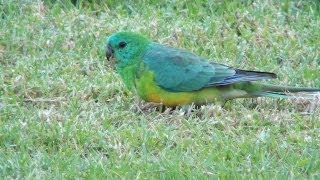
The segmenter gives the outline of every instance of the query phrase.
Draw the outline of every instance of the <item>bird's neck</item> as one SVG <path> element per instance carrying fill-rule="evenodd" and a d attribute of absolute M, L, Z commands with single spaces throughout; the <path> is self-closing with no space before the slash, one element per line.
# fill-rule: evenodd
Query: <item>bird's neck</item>
<path fill-rule="evenodd" d="M 117 65 L 117 70 L 120 75 L 122 78 L 127 88 L 131 91 L 133 91 L 135 88 L 135 82 L 138 75 L 139 77 L 140 67 L 140 62 L 139 64 L 138 62 L 133 64 L 127 65 L 124 67 L 118 67 Z"/>

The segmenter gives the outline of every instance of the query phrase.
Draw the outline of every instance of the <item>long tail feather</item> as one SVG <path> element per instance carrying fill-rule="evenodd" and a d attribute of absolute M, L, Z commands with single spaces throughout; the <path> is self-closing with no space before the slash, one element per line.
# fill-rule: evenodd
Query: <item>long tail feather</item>
<path fill-rule="evenodd" d="M 277 92 L 262 91 L 258 91 L 256 92 L 250 93 L 251 96 L 260 97 L 265 97 L 280 98 L 290 98 L 295 96 L 293 96 L 288 94 Z"/>
<path fill-rule="evenodd" d="M 314 95 L 309 93 L 314 92 L 320 92 L 320 88 L 314 88 L 298 87 L 282 86 L 278 85 L 260 84 L 262 85 L 262 89 L 259 91 L 250 92 L 249 94 L 253 96 L 260 96 L 278 98 L 289 98 L 298 97 L 293 94 L 290 93 L 306 92 L 307 93 L 300 96 L 307 99 L 313 99 L 314 97 Z"/>
<path fill-rule="evenodd" d="M 262 89 L 265 91 L 277 92 L 288 93 L 305 92 L 320 92 L 320 88 L 314 88 L 298 87 L 282 86 L 278 85 L 262 84 Z"/>

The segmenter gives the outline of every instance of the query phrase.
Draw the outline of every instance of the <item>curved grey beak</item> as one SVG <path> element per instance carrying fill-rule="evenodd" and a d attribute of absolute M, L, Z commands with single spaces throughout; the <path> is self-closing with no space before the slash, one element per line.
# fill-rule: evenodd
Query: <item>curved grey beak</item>
<path fill-rule="evenodd" d="M 106 56 L 107 60 L 111 60 L 110 59 L 113 55 L 114 51 L 109 44 L 108 46 L 107 44 L 106 52 Z"/>

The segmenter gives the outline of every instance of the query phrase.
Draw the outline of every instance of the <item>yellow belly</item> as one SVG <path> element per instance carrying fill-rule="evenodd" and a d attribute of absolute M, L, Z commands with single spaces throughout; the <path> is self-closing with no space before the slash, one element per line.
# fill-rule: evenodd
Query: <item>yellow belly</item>
<path fill-rule="evenodd" d="M 150 102 L 161 103 L 165 105 L 166 106 L 174 106 L 194 103 L 195 104 L 205 104 L 207 103 L 216 101 L 220 99 L 220 92 L 221 91 L 216 88 L 205 88 L 200 90 L 188 92 L 176 92 L 168 91 L 158 86 L 154 81 L 154 77 L 153 73 L 149 72 L 146 72 L 141 75 L 139 79 L 136 80 L 136 85 L 137 91 L 139 96 L 146 101 Z"/>

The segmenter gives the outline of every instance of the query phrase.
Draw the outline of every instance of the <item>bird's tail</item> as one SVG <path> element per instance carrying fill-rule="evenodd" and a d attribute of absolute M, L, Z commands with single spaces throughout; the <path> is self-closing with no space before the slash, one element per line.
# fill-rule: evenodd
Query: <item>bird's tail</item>
<path fill-rule="evenodd" d="M 320 88 L 313 88 L 299 87 L 283 86 L 277 85 L 263 84 L 259 84 L 261 88 L 260 90 L 256 91 L 249 92 L 250 95 L 255 96 L 273 97 L 276 98 L 288 98 L 295 97 L 295 95 L 291 93 L 305 92 L 307 94 L 302 95 L 303 97 L 308 98 L 312 98 L 312 92 L 320 92 Z"/>

